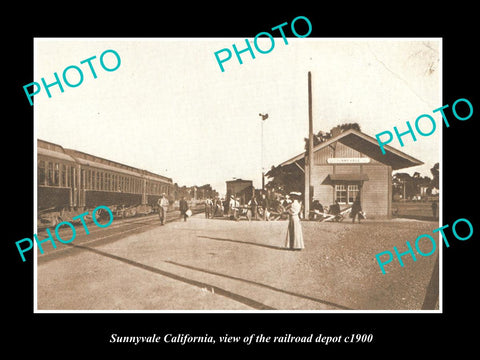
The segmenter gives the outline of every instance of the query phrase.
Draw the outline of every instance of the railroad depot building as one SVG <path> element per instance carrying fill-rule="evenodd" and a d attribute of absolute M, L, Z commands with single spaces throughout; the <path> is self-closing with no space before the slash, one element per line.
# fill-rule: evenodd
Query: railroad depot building
<path fill-rule="evenodd" d="M 340 205 L 341 210 L 351 206 L 358 195 L 360 195 L 361 205 L 368 218 L 390 218 L 392 213 L 392 171 L 420 165 L 424 163 L 390 146 L 385 146 L 386 155 L 383 155 L 376 139 L 362 132 L 352 129 L 341 132 L 332 132 L 332 138 L 319 144 L 313 148 L 313 160 L 310 189 L 311 202 L 317 200 L 324 206 L 329 206 L 337 201 Z M 299 172 L 300 176 L 305 176 L 305 152 L 280 164 L 279 166 L 296 167 Z"/>

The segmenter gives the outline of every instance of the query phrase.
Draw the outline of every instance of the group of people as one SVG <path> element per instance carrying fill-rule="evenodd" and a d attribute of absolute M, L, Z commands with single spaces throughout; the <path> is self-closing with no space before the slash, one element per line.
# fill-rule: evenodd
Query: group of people
<path fill-rule="evenodd" d="M 253 196 L 246 205 L 241 205 L 239 198 L 232 195 L 226 200 L 218 198 L 207 198 L 205 201 L 205 217 L 209 219 L 216 217 L 228 216 L 230 219 L 238 221 L 242 215 L 246 216 L 248 220 L 252 219 L 257 220 L 261 219 L 267 221 L 269 220 L 269 200 L 264 193 L 258 201 L 256 196 Z"/>
<path fill-rule="evenodd" d="M 207 198 L 205 201 L 205 217 L 209 219 L 214 217 L 228 215 L 231 219 L 239 221 L 240 211 L 246 211 L 246 216 L 248 220 L 254 219 L 256 220 L 261 219 L 265 221 L 269 221 L 269 200 L 264 193 L 258 201 L 255 195 L 250 199 L 246 206 L 240 206 L 240 199 L 231 195 L 229 200 L 225 201 L 219 198 Z M 303 195 L 299 192 L 292 192 L 286 196 L 276 205 L 281 205 L 284 212 L 288 214 L 288 224 L 285 242 L 285 248 L 295 250 L 300 250 L 304 248 L 303 234 L 301 224 L 302 204 L 301 200 Z M 164 193 L 158 201 L 159 211 L 159 215 L 162 226 L 165 222 L 166 216 L 168 210 L 169 202 Z M 362 209 L 358 195 L 351 209 L 352 222 L 355 222 L 356 217 L 360 223 Z M 180 216 L 186 221 L 189 215 L 190 210 L 187 202 L 183 196 L 179 203 Z M 313 208 L 318 207 L 319 204 L 314 203 Z"/>
<path fill-rule="evenodd" d="M 260 220 L 269 221 L 270 211 L 270 200 L 263 193 L 259 199 L 254 195 L 245 205 L 241 206 L 239 198 L 231 195 L 227 201 L 217 198 L 213 199 L 207 198 L 205 202 L 205 217 L 210 219 L 219 216 L 227 215 L 232 220 L 238 221 L 241 214 L 246 216 L 248 220 Z M 281 199 L 277 200 L 278 204 L 271 204 L 276 206 L 281 205 L 283 211 L 288 214 L 289 220 L 284 248 L 295 250 L 300 250 L 304 248 L 303 236 L 300 219 L 302 209 L 301 198 L 301 193 L 293 192 Z"/>
<path fill-rule="evenodd" d="M 336 215 L 335 219 L 343 219 L 343 215 L 341 215 L 340 203 L 336 199 L 335 203 L 325 209 L 321 203 L 316 199 L 312 204 L 312 211 L 310 215 L 310 220 L 315 220 L 325 212 L 332 215 Z M 359 195 L 358 194 L 350 210 L 350 216 L 352 219 L 352 223 L 355 223 L 355 219 L 357 219 L 359 224 L 364 217 L 365 219 L 365 214 L 362 209 Z"/>

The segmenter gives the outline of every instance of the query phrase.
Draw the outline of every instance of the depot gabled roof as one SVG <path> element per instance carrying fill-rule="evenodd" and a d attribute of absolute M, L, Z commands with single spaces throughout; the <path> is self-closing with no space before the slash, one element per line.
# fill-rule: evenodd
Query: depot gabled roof
<path fill-rule="evenodd" d="M 319 144 L 313 148 L 313 153 L 328 146 L 338 141 L 339 142 L 356 150 L 375 160 L 387 165 L 391 166 L 393 170 L 396 170 L 424 164 L 423 162 L 408 155 L 390 146 L 384 145 L 385 155 L 382 153 L 378 142 L 375 138 L 354 129 L 349 129 L 330 139 Z M 285 166 L 304 159 L 306 151 L 280 164 L 279 166 Z"/>

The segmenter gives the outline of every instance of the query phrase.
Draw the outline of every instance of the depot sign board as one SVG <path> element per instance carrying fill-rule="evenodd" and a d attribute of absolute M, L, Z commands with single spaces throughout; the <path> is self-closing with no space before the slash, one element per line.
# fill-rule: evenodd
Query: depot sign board
<path fill-rule="evenodd" d="M 366 157 L 360 157 L 358 158 L 329 158 L 327 159 L 327 163 L 332 164 L 363 164 L 370 163 L 370 158 Z"/>

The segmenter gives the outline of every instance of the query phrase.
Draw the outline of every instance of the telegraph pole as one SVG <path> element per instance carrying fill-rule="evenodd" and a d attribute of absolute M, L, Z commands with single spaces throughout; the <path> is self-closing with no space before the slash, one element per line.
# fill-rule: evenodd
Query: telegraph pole
<path fill-rule="evenodd" d="M 305 179 L 305 200 L 304 207 L 305 211 L 304 218 L 308 220 L 309 219 L 310 205 L 310 196 L 311 178 L 313 159 L 313 130 L 312 107 L 312 94 L 311 77 L 311 73 L 309 70 L 308 75 L 308 96 L 309 118 L 309 126 L 308 149 L 308 154 L 305 158 L 305 173 L 304 171 Z"/>
<path fill-rule="evenodd" d="M 261 158 L 262 178 L 262 193 L 265 189 L 265 181 L 264 162 L 264 131 L 263 126 L 264 121 L 268 118 L 268 114 L 261 114 L 260 112 L 259 116 L 262 118 L 261 123 Z"/>
<path fill-rule="evenodd" d="M 262 118 L 261 125 L 261 159 L 262 177 L 262 193 L 265 189 L 265 183 L 264 176 L 265 178 L 264 165 L 264 143 L 263 145 L 264 139 L 264 121 Z"/>

